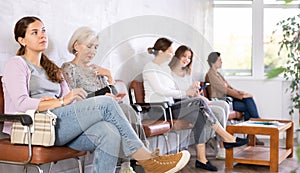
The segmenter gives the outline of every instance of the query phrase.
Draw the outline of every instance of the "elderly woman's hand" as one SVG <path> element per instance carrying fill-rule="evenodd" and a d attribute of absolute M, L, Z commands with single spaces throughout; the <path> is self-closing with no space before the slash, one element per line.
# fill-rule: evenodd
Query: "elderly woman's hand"
<path fill-rule="evenodd" d="M 113 85 L 114 83 L 114 81 L 111 74 L 110 70 L 99 66 L 94 64 L 91 64 L 90 66 L 93 71 L 94 72 L 96 76 L 106 76 L 108 79 L 109 84 Z"/>
<path fill-rule="evenodd" d="M 91 64 L 90 66 L 93 71 L 95 74 L 95 75 L 100 76 L 107 76 L 107 77 L 111 76 L 111 74 L 110 70 L 107 69 L 94 64 Z"/>
<path fill-rule="evenodd" d="M 84 89 L 80 88 L 76 88 L 72 89 L 65 97 L 64 95 L 64 104 L 67 105 L 73 102 L 74 100 L 79 101 L 85 99 L 87 97 L 87 93 Z"/>

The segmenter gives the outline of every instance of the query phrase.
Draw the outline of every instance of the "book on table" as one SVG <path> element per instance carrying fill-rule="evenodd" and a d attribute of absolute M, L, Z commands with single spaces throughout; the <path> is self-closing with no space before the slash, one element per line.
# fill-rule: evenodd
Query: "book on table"
<path fill-rule="evenodd" d="M 278 121 L 256 121 L 248 120 L 250 121 L 246 121 L 238 124 L 236 125 L 249 126 L 264 126 L 269 127 L 267 126 L 274 127 L 274 126 L 277 127 L 284 125 L 285 124 Z"/>

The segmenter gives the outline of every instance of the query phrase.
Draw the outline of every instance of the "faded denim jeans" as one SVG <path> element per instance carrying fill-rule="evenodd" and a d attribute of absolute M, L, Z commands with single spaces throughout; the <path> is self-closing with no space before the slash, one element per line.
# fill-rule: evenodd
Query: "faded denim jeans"
<path fill-rule="evenodd" d="M 234 97 L 233 102 L 233 110 L 239 111 L 240 112 L 244 112 L 244 120 L 246 121 L 250 119 L 251 118 L 260 118 L 258 112 L 256 105 L 252 97 L 250 98 L 243 98 L 242 100 L 236 99 Z"/>
<path fill-rule="evenodd" d="M 134 131 L 126 118 L 119 105 L 113 98 L 105 96 L 98 96 L 87 99 L 59 108 L 53 110 L 51 111 L 57 115 L 56 134 L 55 146 L 60 146 L 64 145 L 77 150 L 86 151 L 94 151 L 93 169 L 93 173 L 114 173 L 120 149 L 121 147 L 125 156 L 130 156 L 139 149 L 144 146 L 143 144 Z"/>

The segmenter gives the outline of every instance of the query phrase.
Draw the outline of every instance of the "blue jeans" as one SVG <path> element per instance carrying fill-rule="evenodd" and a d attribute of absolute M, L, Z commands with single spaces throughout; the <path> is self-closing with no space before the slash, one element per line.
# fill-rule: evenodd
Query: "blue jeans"
<path fill-rule="evenodd" d="M 87 99 L 62 107 L 53 110 L 51 111 L 57 115 L 56 134 L 55 146 L 67 146 L 77 150 L 86 151 L 94 151 L 93 169 L 93 173 L 114 173 L 119 153 L 121 147 L 123 152 L 126 156 L 130 156 L 139 149 L 144 146 L 132 128 L 122 111 L 118 103 L 113 98 L 104 96 L 98 96 Z"/>
<path fill-rule="evenodd" d="M 239 111 L 240 112 L 244 112 L 244 120 L 246 121 L 250 119 L 251 118 L 259 118 L 259 116 L 257 108 L 255 103 L 252 97 L 250 98 L 243 98 L 242 100 L 236 99 L 234 97 L 233 102 L 233 110 Z"/>

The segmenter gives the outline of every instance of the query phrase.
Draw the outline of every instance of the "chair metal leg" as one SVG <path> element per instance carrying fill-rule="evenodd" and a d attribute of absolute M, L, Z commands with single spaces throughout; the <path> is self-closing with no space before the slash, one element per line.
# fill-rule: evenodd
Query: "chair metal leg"
<path fill-rule="evenodd" d="M 27 173 L 27 169 L 30 165 L 30 167 L 35 167 L 38 171 L 38 173 L 44 173 L 44 172 L 40 167 L 39 165 L 31 164 L 29 165 L 24 165 L 24 172 Z"/>
<path fill-rule="evenodd" d="M 178 133 L 175 131 L 171 131 L 168 133 L 174 133 L 175 135 L 175 139 L 176 137 L 175 142 L 175 150 L 178 154 L 179 150 L 180 141 L 179 143 L 180 140 L 180 137 Z M 172 150 L 173 151 L 171 146 L 170 146 L 170 150 Z M 170 145 L 172 144 L 168 144 Z"/>
<path fill-rule="evenodd" d="M 159 136 L 160 135 L 156 136 L 156 148 L 158 148 L 159 144 Z"/>
<path fill-rule="evenodd" d="M 23 172 L 26 173 L 27 173 L 27 166 L 24 166 L 23 168 Z"/>
<path fill-rule="evenodd" d="M 179 152 L 181 147 L 181 143 L 180 132 L 174 131 L 171 132 L 175 133 L 176 137 L 176 152 L 178 153 Z M 189 137 L 191 132 L 191 129 L 185 129 L 188 130 L 188 136 L 187 134 L 188 139 L 187 140 L 189 141 Z M 189 144 L 189 143 L 188 141 L 187 147 Z"/>
<path fill-rule="evenodd" d="M 177 154 L 179 152 L 181 143 L 180 138 L 180 133 L 176 132 L 178 131 L 173 131 L 174 134 L 175 132 L 176 138 L 176 147 L 175 145 L 176 148 L 175 149 Z"/>
<path fill-rule="evenodd" d="M 156 148 L 160 147 L 159 146 L 159 137 L 162 136 L 164 137 L 165 141 L 166 148 L 167 152 L 168 155 L 170 151 L 169 150 L 169 143 L 167 134 L 161 134 L 163 135 L 158 135 L 157 137 L 156 144 Z"/>
<path fill-rule="evenodd" d="M 52 168 L 55 163 L 53 162 L 51 162 L 49 166 L 49 170 L 48 173 L 51 173 Z"/>
<path fill-rule="evenodd" d="M 176 153 L 178 153 L 180 149 L 180 134 L 175 132 L 176 136 Z"/>
<path fill-rule="evenodd" d="M 167 153 L 168 155 L 170 151 L 169 150 L 169 142 L 167 134 L 163 134 L 165 140 Z"/>
<path fill-rule="evenodd" d="M 84 169 L 85 163 L 84 165 L 85 156 L 83 156 L 83 160 L 82 161 L 80 157 L 75 158 L 73 158 L 77 160 L 78 165 L 79 173 L 84 173 Z M 24 165 L 24 173 L 27 173 L 28 169 L 29 166 L 34 167 L 38 170 L 38 173 L 44 173 L 44 172 L 40 167 L 40 165 L 31 164 L 29 165 Z M 51 171 L 53 167 L 53 165 L 56 163 L 52 162 L 50 164 L 48 173 L 51 173 Z"/>
<path fill-rule="evenodd" d="M 39 165 L 31 165 L 36 168 L 37 168 L 37 169 L 39 173 L 43 173 L 44 172 L 40 167 Z"/>
<path fill-rule="evenodd" d="M 76 158 L 73 159 L 76 159 L 78 163 L 79 173 L 84 173 L 84 168 L 85 170 L 84 166 L 85 168 L 85 156 L 83 156 L 82 161 L 80 157 Z"/>

